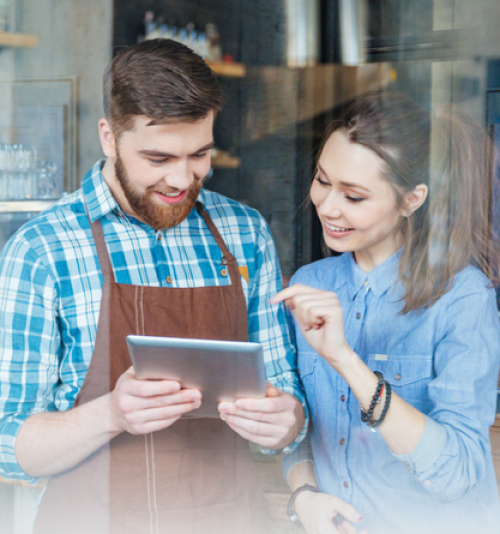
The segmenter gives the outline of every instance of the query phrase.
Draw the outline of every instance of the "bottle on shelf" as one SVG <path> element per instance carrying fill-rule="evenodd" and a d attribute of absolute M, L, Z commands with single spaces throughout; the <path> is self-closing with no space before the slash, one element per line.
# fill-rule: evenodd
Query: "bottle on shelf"
<path fill-rule="evenodd" d="M 0 31 L 5 32 L 14 32 L 14 18 L 13 13 L 14 5 L 13 0 L 0 0 Z"/>
<path fill-rule="evenodd" d="M 207 49 L 206 60 L 214 62 L 222 62 L 222 49 L 220 35 L 217 26 L 213 23 L 207 23 L 205 29 L 206 38 L 207 44 Z"/>

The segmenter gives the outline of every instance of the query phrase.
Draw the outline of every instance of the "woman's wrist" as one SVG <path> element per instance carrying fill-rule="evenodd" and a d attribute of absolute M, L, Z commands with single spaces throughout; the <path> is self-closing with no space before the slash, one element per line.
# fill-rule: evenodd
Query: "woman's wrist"
<path fill-rule="evenodd" d="M 358 355 L 346 344 L 345 346 L 340 349 L 336 350 L 335 354 L 330 355 L 327 359 L 328 363 L 340 374 L 346 379 L 345 374 L 354 374 L 359 362 L 361 361 Z"/>
<path fill-rule="evenodd" d="M 311 508 L 312 504 L 311 502 L 315 496 L 313 491 L 305 491 L 296 497 L 294 506 L 296 514 L 300 517 L 303 517 L 304 512 Z"/>

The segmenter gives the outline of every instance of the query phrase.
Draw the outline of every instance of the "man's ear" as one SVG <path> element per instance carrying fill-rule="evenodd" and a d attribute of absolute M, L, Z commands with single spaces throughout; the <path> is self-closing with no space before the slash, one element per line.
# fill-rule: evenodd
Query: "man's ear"
<path fill-rule="evenodd" d="M 410 192 L 405 195 L 404 200 L 404 204 L 403 215 L 408 217 L 414 213 L 418 209 L 422 206 L 426 199 L 428 195 L 428 189 L 427 185 L 423 184 L 419 184 Z"/>
<path fill-rule="evenodd" d="M 116 140 L 114 135 L 110 124 L 108 120 L 104 118 L 101 118 L 98 123 L 99 136 L 103 152 L 105 156 L 113 160 L 117 159 L 116 158 Z"/>

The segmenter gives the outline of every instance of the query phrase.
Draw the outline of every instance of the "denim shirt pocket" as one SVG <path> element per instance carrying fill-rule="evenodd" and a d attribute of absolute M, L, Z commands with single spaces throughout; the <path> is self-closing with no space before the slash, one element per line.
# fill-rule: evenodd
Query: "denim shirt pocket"
<path fill-rule="evenodd" d="M 431 408 L 431 401 L 429 395 L 429 384 L 433 377 L 433 360 L 431 354 L 422 354 L 414 355 L 410 354 L 402 355 L 386 354 L 382 355 L 378 354 L 368 354 L 367 366 L 372 370 L 381 372 L 386 380 L 390 383 L 393 392 L 407 402 L 425 413 L 429 412 Z"/>
<path fill-rule="evenodd" d="M 313 351 L 299 351 L 298 362 L 299 375 L 305 390 L 308 406 L 310 407 L 314 404 L 315 390 L 315 371 L 318 355 Z"/>

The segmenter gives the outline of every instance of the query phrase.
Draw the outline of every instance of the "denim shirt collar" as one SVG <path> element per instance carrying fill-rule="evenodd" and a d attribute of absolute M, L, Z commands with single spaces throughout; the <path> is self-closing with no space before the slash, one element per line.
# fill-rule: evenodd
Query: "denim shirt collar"
<path fill-rule="evenodd" d="M 368 287 L 372 290 L 373 294 L 378 298 L 384 294 L 391 288 L 395 287 L 398 283 L 398 272 L 399 260 L 403 252 L 403 248 L 401 248 L 381 264 L 376 267 L 367 273 L 362 270 L 355 261 L 353 253 L 345 254 L 346 269 L 348 274 L 350 298 L 354 299 L 361 288 Z"/>

